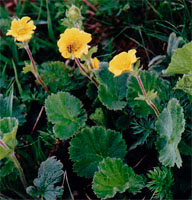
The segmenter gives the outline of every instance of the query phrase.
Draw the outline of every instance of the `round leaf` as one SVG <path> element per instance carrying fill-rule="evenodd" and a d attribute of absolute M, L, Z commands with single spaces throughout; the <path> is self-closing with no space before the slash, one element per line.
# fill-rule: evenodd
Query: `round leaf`
<path fill-rule="evenodd" d="M 192 71 L 192 64 L 191 66 L 192 60 L 192 42 L 191 42 L 187 44 L 183 46 L 183 47 L 176 50 L 175 51 L 171 59 L 171 62 L 168 67 L 166 71 L 166 73 L 181 74 L 185 74 L 191 71 Z"/>
<path fill-rule="evenodd" d="M 57 137 L 61 139 L 66 139 L 72 136 L 77 132 L 79 128 L 85 125 L 85 122 L 87 118 L 86 113 L 84 109 L 82 109 L 82 105 L 80 101 L 75 97 L 66 92 L 58 92 L 57 94 L 53 94 L 48 97 L 45 102 L 45 108 L 47 115 L 49 121 L 55 124 L 53 130 Z"/>
<path fill-rule="evenodd" d="M 126 145 L 124 140 L 119 132 L 117 132 L 110 130 L 105 130 L 105 129 L 101 127 L 95 126 L 95 127 L 82 129 L 82 131 L 71 140 L 71 143 L 69 151 L 70 153 L 70 157 L 74 163 L 74 170 L 79 176 L 83 176 L 89 178 L 93 177 L 95 171 L 97 171 L 97 167 L 100 161 L 107 157 L 114 157 L 123 159 L 125 157 L 126 153 Z"/>
<path fill-rule="evenodd" d="M 117 192 L 124 193 L 128 188 L 129 192 L 130 192 L 134 194 L 138 193 L 142 189 L 144 185 L 144 181 L 142 176 L 138 175 L 136 175 L 133 169 L 125 164 L 123 164 L 122 160 L 113 158 L 107 158 L 100 162 L 100 163 L 98 167 L 99 171 L 95 173 L 93 180 L 93 189 L 96 194 L 98 197 L 103 199 L 110 198 L 114 197 Z"/>

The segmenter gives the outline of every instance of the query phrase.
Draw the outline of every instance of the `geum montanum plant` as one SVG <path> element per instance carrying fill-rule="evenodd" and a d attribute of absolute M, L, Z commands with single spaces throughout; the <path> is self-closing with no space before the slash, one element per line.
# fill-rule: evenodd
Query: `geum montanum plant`
<path fill-rule="evenodd" d="M 151 116 L 150 127 L 150 131 L 155 133 L 154 139 L 158 153 L 161 167 L 157 167 L 147 173 L 148 176 L 136 174 L 134 170 L 126 164 L 127 145 L 125 140 L 120 132 L 107 128 L 105 116 L 102 108 L 97 108 L 95 113 L 90 117 L 97 125 L 90 127 L 86 123 L 88 117 L 87 113 L 80 100 L 76 97 L 65 91 L 65 88 L 58 89 L 59 92 L 50 94 L 50 88 L 46 86 L 39 73 L 28 44 L 36 28 L 32 20 L 26 16 L 20 19 L 13 19 L 10 30 L 6 34 L 14 37 L 19 47 L 26 50 L 31 62 L 31 64 L 24 68 L 24 72 L 32 72 L 36 79 L 46 92 L 48 96 L 45 101 L 45 109 L 48 120 L 53 126 L 54 137 L 59 141 L 66 140 L 70 140 L 70 145 L 69 150 L 70 158 L 73 162 L 73 169 L 80 177 L 93 178 L 92 188 L 97 197 L 102 199 L 111 198 L 115 196 L 117 192 L 122 193 L 127 191 L 134 195 L 140 192 L 145 187 L 149 188 L 153 193 L 151 198 L 169 199 L 173 197 L 170 189 L 173 183 L 173 178 L 171 170 L 175 165 L 179 168 L 183 165 L 178 146 L 182 138 L 182 134 L 185 130 L 184 110 L 176 98 L 167 99 L 165 94 L 170 93 L 170 87 L 169 82 L 158 76 L 156 72 L 149 72 L 142 70 L 139 59 L 136 55 L 136 50 L 132 49 L 127 52 L 122 52 L 114 57 L 109 63 L 100 61 L 91 55 L 97 51 L 97 47 L 90 48 L 89 44 L 92 39 L 92 35 L 82 30 L 82 19 L 80 11 L 77 7 L 73 6 L 68 10 L 65 22 L 69 27 L 61 35 L 57 43 L 59 50 L 63 58 L 74 60 L 81 73 L 87 77 L 97 90 L 96 98 L 102 103 L 104 110 L 126 113 L 126 106 L 130 107 L 134 113 L 134 117 L 141 120 L 141 117 Z M 52 157 L 41 163 L 38 174 L 38 178 L 34 179 L 34 186 L 29 186 L 26 190 L 28 194 L 35 198 L 55 199 L 62 196 L 63 192 L 62 186 L 54 186 L 60 182 L 63 172 L 63 165 L 53 157 Z M 0 158 L 8 157 L 12 160 L 19 172 L 21 180 L 26 189 L 27 184 L 23 171 L 19 163 L 14 154 L 14 149 L 17 144 L 16 133 L 19 124 L 15 118 L 4 118 L 0 120 L 1 125 L 0 132 L 0 147 L 1 149 Z M 191 95 L 191 88 L 187 88 L 183 89 L 186 81 L 184 79 L 191 80 L 192 66 L 191 64 L 187 69 L 181 72 L 184 76 L 178 83 L 176 88 L 182 89 Z M 179 55 L 179 51 L 184 51 L 189 52 L 191 57 L 186 59 L 191 60 L 192 47 L 191 42 L 173 54 L 175 60 Z M 180 73 L 172 62 L 165 73 Z M 141 125 L 135 121 L 135 129 Z M 140 145 L 147 141 L 148 134 Z"/>

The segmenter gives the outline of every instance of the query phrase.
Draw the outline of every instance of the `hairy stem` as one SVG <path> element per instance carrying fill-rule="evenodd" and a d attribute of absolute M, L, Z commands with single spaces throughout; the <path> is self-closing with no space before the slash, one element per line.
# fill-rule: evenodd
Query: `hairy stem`
<path fill-rule="evenodd" d="M 37 68 L 31 52 L 28 45 L 27 45 L 24 47 L 27 52 L 28 55 L 30 59 L 34 72 L 35 73 L 33 73 L 35 77 L 47 93 L 48 94 L 49 94 L 49 90 L 48 89 L 41 78 L 38 72 L 38 69 Z"/>
<path fill-rule="evenodd" d="M 9 156 L 9 157 L 12 161 L 17 169 L 18 169 L 20 178 L 23 184 L 24 188 L 28 187 L 27 186 L 27 184 L 25 176 L 22 168 L 19 162 L 16 157 L 14 152 L 10 155 Z"/>
<path fill-rule="evenodd" d="M 137 81 L 141 89 L 144 96 L 146 97 L 146 92 L 144 86 L 140 77 L 141 76 L 136 76 Z M 148 102 L 146 99 L 146 102 L 154 111 L 157 117 L 159 116 L 159 112 L 157 108 L 150 99 Z"/>
<path fill-rule="evenodd" d="M 75 58 L 75 61 L 78 66 L 79 67 L 81 71 L 83 71 L 86 77 L 96 85 L 96 87 L 98 87 L 98 83 L 97 82 L 94 78 L 95 77 L 90 77 L 88 73 L 81 64 L 78 58 Z"/>

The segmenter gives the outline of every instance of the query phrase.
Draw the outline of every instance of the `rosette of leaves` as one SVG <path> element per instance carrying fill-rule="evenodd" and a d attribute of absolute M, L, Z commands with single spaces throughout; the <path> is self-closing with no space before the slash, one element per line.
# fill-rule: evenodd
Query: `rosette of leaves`
<path fill-rule="evenodd" d="M 73 168 L 74 170 L 79 176 L 89 178 L 93 177 L 94 173 L 97 169 L 99 162 L 103 160 L 103 158 L 110 157 L 112 157 L 124 159 L 124 158 L 126 154 L 126 144 L 120 133 L 115 131 L 110 130 L 106 130 L 102 127 L 97 126 L 90 128 L 85 128 L 71 140 L 69 151 L 71 160 L 74 162 Z"/>
<path fill-rule="evenodd" d="M 99 64 L 99 70 L 96 71 L 96 75 L 99 82 L 98 92 L 98 96 L 103 105 L 107 107 L 110 110 L 122 110 L 127 104 L 126 99 L 125 101 L 127 86 L 126 86 L 128 75 L 129 74 L 125 73 L 119 76 L 115 77 L 114 76 L 108 69 L 108 63 L 106 63 L 104 62 Z"/>
<path fill-rule="evenodd" d="M 168 102 L 168 106 L 160 114 L 158 119 L 156 123 L 156 129 L 159 135 L 158 139 L 157 140 L 157 149 L 159 152 L 159 161 L 165 166 L 172 167 L 176 164 L 179 169 L 182 165 L 182 161 L 178 147 L 178 145 L 181 140 L 181 136 L 185 129 L 185 123 L 183 109 L 179 104 L 178 100 L 173 98 Z"/>
<path fill-rule="evenodd" d="M 164 102 L 169 99 L 169 95 L 168 97 L 170 87 L 169 86 L 169 82 L 161 78 L 154 72 L 141 71 L 140 76 L 144 86 L 146 92 L 154 90 L 156 93 L 157 91 L 157 96 L 153 101 L 153 102 L 158 109 L 158 110 L 162 110 L 163 108 L 163 102 Z M 127 98 L 129 106 L 131 106 L 136 114 L 137 115 L 142 116 L 146 116 L 150 114 L 154 114 L 154 112 L 151 108 L 145 101 L 141 100 L 137 100 L 134 98 L 137 98 L 142 92 L 138 83 L 135 77 L 134 76 L 130 76 L 128 80 L 127 94 Z"/>
<path fill-rule="evenodd" d="M 11 91 L 10 94 L 7 98 L 6 96 L 4 99 L 2 94 L 0 94 L 0 118 L 7 117 L 14 117 L 18 119 L 20 127 L 23 123 L 25 123 L 26 119 L 25 120 L 26 112 L 26 106 L 24 104 L 20 104 L 19 100 L 15 97 L 13 97 L 13 93 Z"/>
<path fill-rule="evenodd" d="M 18 120 L 15 118 L 5 117 L 7 118 L 0 119 L 0 160 L 4 158 L 14 151 L 15 146 L 17 145 L 16 134 L 18 127 Z"/>
<path fill-rule="evenodd" d="M 82 75 L 80 73 L 79 69 L 77 68 L 74 69 L 66 66 L 63 62 L 57 61 L 50 61 L 42 64 L 40 70 L 40 75 L 46 86 L 49 88 L 50 92 L 55 93 L 59 91 L 67 91 L 76 90 L 84 86 L 86 82 L 86 81 Z"/>
<path fill-rule="evenodd" d="M 163 199 L 168 200 L 172 199 L 171 185 L 172 186 L 174 181 L 173 179 L 173 176 L 171 170 L 163 166 L 161 168 L 159 167 L 155 167 L 152 171 L 151 169 L 147 175 L 151 180 L 148 182 L 147 186 L 154 194 L 154 198 L 162 200 Z"/>
<path fill-rule="evenodd" d="M 123 163 L 121 159 L 113 158 L 108 158 L 110 157 L 103 159 L 103 161 L 99 163 L 98 170 L 95 174 L 93 180 L 93 190 L 98 197 L 104 199 L 110 198 L 114 197 L 117 192 L 123 193 L 127 190 L 131 193 L 135 194 L 141 191 L 141 190 L 144 186 L 144 178 L 140 175 L 135 174 L 134 170 L 130 167 L 127 165 Z"/>
<path fill-rule="evenodd" d="M 26 192 L 34 198 L 34 197 L 37 199 L 54 200 L 61 197 L 63 193 L 63 189 L 62 186 L 55 186 L 55 184 L 58 184 L 62 179 L 63 172 L 62 167 L 63 169 L 63 164 L 59 161 L 56 160 L 55 157 L 51 157 L 46 160 L 47 161 L 42 162 L 38 171 L 38 177 L 34 179 L 33 184 L 34 182 L 34 186 L 31 186 L 27 187 Z"/>
<path fill-rule="evenodd" d="M 80 128 L 85 125 L 85 124 L 87 117 L 85 110 L 82 107 L 80 100 L 66 92 L 59 92 L 56 94 L 49 95 L 45 102 L 45 108 L 48 119 L 48 120 L 54 124 L 53 131 L 58 138 L 63 139 L 67 139 L 73 136 L 79 129 Z"/>

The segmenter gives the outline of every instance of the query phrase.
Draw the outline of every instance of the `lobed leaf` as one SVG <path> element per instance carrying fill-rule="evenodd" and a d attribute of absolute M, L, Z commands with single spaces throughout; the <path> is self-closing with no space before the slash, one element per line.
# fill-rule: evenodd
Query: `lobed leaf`
<path fill-rule="evenodd" d="M 159 160 L 163 165 L 167 166 L 172 167 L 176 164 L 179 169 L 182 165 L 182 161 L 178 147 L 178 145 L 181 139 L 181 136 L 185 129 L 185 123 L 183 109 L 179 104 L 178 100 L 174 98 L 169 101 L 168 105 L 159 116 L 159 117 L 156 123 L 156 129 L 159 135 L 159 137 L 157 141 L 157 148 L 159 151 Z"/>
<path fill-rule="evenodd" d="M 83 177 L 89 178 L 93 177 L 94 173 L 97 169 L 99 162 L 103 160 L 103 158 L 110 157 L 112 157 L 124 159 L 124 158 L 126 154 L 126 144 L 120 133 L 115 131 L 110 130 L 106 130 L 102 127 L 96 126 L 95 127 L 82 129 L 82 131 L 71 140 L 69 151 L 71 159 L 74 163 L 73 167 L 75 172 L 80 176 L 85 176 Z"/>
<path fill-rule="evenodd" d="M 100 163 L 98 167 L 98 171 L 96 172 L 95 173 L 93 180 L 93 190 L 98 197 L 104 199 L 110 198 L 114 197 L 117 192 L 123 193 L 127 190 L 132 193 L 135 194 L 139 192 L 144 186 L 144 180 L 142 176 L 135 174 L 134 170 L 130 167 L 123 163 L 121 159 L 113 158 L 108 158 L 110 157 L 106 158 L 101 162 Z"/>
<path fill-rule="evenodd" d="M 96 71 L 96 75 L 99 82 L 98 95 L 99 98 L 103 105 L 107 107 L 108 109 L 113 110 L 122 110 L 127 104 L 125 100 L 124 99 L 126 95 L 126 91 L 127 87 L 126 84 L 128 76 L 127 72 L 117 77 L 113 77 L 115 76 L 108 70 L 108 64 L 103 62 L 104 63 L 100 63 L 99 68 L 101 69 Z"/>
<path fill-rule="evenodd" d="M 55 186 L 55 184 L 59 183 L 62 179 L 63 172 L 62 167 L 63 169 L 63 164 L 59 161 L 56 160 L 55 157 L 51 157 L 46 160 L 47 161 L 42 162 L 38 171 L 38 177 L 33 181 L 34 185 L 35 186 L 31 186 L 27 187 L 26 192 L 33 197 L 42 197 L 46 200 L 54 200 L 61 197 L 63 193 L 63 191 L 62 186 Z"/>
<path fill-rule="evenodd" d="M 47 116 L 49 121 L 55 124 L 53 130 L 56 136 L 57 137 L 61 139 L 67 139 L 71 137 L 78 131 L 80 127 L 84 126 L 87 118 L 86 113 L 82 106 L 81 102 L 75 97 L 66 92 L 59 92 L 56 94 L 49 95 L 45 102 L 45 108 Z"/>

